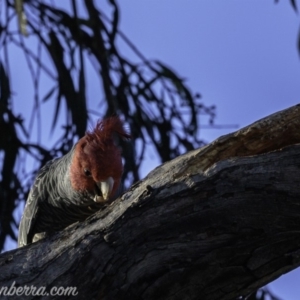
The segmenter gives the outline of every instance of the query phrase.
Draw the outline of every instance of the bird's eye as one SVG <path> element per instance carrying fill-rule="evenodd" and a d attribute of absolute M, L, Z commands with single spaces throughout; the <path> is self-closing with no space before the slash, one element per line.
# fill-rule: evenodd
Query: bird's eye
<path fill-rule="evenodd" d="M 90 177 L 91 176 L 91 172 L 87 169 L 85 167 L 84 172 L 87 177 Z"/>

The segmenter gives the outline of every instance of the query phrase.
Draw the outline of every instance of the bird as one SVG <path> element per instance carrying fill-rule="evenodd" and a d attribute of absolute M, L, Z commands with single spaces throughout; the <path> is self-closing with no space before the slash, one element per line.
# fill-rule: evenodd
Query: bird
<path fill-rule="evenodd" d="M 49 235 L 62 230 L 73 223 L 83 221 L 102 207 L 108 203 L 118 189 L 123 171 L 121 151 L 115 142 L 116 136 L 124 140 L 130 139 L 130 134 L 125 130 L 123 122 L 117 115 L 97 122 L 95 128 L 91 131 L 87 131 L 85 135 L 76 143 L 68 153 L 61 157 L 52 160 L 46 163 L 38 173 L 29 193 L 19 227 L 18 242 L 18 247 L 22 247 L 26 245 L 37 241 Z"/>

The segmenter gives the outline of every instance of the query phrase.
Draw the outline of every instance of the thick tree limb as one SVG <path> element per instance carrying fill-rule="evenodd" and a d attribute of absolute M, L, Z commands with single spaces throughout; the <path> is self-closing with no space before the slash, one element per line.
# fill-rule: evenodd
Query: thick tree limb
<path fill-rule="evenodd" d="M 47 286 L 47 287 L 74 286 L 78 287 L 78 299 L 233 299 L 240 295 L 245 295 L 300 265 L 300 145 L 296 145 L 300 140 L 300 106 L 296 106 L 270 116 L 232 134 L 224 136 L 203 148 L 192 151 L 157 168 L 109 206 L 81 224 L 74 224 L 62 232 L 43 241 L 0 255 L 0 286 L 20 285 Z"/>

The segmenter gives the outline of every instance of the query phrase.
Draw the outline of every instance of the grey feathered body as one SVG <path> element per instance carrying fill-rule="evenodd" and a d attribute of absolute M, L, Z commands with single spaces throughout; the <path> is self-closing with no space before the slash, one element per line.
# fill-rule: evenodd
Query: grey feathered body
<path fill-rule="evenodd" d="M 74 150 L 74 146 L 73 149 L 63 157 L 48 162 L 40 171 L 33 185 L 29 194 L 19 228 L 18 246 L 21 247 L 37 240 L 44 236 L 63 229 L 75 222 L 84 220 L 99 209 L 102 205 L 95 203 L 92 199 L 93 195 L 90 195 L 87 191 L 77 192 L 72 188 L 70 180 L 70 165 Z"/>

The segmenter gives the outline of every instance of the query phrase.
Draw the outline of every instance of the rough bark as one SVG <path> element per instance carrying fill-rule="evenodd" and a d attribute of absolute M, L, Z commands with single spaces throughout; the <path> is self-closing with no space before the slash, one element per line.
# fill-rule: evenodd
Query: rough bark
<path fill-rule="evenodd" d="M 47 239 L 25 247 L 2 254 L 0 258 L 0 286 L 45 286 L 49 289 L 54 286 L 76 286 L 79 294 L 69 299 L 203 299 L 233 299 L 238 296 L 247 294 L 300 265 L 300 144 L 300 106 L 298 105 L 272 115 L 234 133 L 222 137 L 208 145 L 179 157 L 155 169 L 142 181 L 137 183 L 121 197 L 83 223 L 73 225 L 61 232 Z M 51 299 L 46 296 L 42 299 Z"/>

